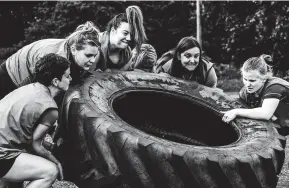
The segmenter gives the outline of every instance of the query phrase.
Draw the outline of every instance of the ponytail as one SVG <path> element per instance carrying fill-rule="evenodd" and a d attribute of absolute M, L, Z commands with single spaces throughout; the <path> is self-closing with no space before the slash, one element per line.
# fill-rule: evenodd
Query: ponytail
<path fill-rule="evenodd" d="M 131 28 L 133 40 L 134 40 L 136 46 L 137 52 L 139 52 L 142 44 L 145 42 L 146 42 L 147 38 L 143 24 L 143 15 L 141 9 L 137 6 L 130 6 L 126 8 L 126 14 L 128 22 Z"/>

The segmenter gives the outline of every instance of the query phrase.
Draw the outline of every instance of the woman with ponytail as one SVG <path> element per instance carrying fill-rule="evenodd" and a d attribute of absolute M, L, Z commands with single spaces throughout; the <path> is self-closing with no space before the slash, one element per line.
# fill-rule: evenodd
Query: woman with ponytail
<path fill-rule="evenodd" d="M 244 86 L 239 93 L 239 96 L 242 101 L 248 105 L 249 109 L 235 109 L 225 112 L 224 111 L 223 121 L 230 122 L 238 116 L 250 118 L 254 119 L 269 120 L 270 119 L 278 124 L 283 128 L 289 128 L 289 82 L 277 77 L 273 77 L 272 70 L 271 66 L 267 64 L 273 61 L 272 60 L 271 56 L 264 54 L 258 57 L 253 57 L 246 60 L 241 69 L 243 80 Z"/>
<path fill-rule="evenodd" d="M 141 46 L 147 39 L 144 28 L 143 23 L 143 16 L 141 11 L 138 6 L 130 6 L 126 8 L 126 12 L 116 15 L 108 24 L 106 30 L 102 33 L 100 35 L 102 58 L 98 62 L 95 69 L 100 69 L 104 71 L 111 69 L 120 69 L 124 67 L 128 63 L 132 56 L 131 50 L 129 46 L 131 44 L 136 50 L 137 55 L 140 52 Z"/>
<path fill-rule="evenodd" d="M 79 78 L 83 75 L 85 71 L 89 70 L 90 66 L 95 62 L 99 55 L 99 50 L 100 44 L 98 38 L 99 32 L 98 28 L 95 27 L 93 23 L 88 21 L 84 24 L 79 25 L 73 33 L 65 39 L 45 39 L 37 41 L 25 46 L 19 50 L 0 65 L 0 99 L 2 98 L 10 92 L 19 87 L 31 83 L 33 78 L 35 74 L 35 65 L 38 60 L 45 55 L 50 53 L 54 53 L 59 55 L 71 61 L 71 74 L 74 82 L 79 80 Z"/>

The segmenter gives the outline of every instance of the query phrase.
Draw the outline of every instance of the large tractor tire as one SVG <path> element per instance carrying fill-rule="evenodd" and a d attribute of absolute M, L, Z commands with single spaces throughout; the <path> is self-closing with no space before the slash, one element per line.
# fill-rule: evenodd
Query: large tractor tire
<path fill-rule="evenodd" d="M 64 100 L 61 124 L 58 135 L 62 135 L 64 140 L 62 145 L 55 151 L 63 163 L 65 177 L 80 187 L 86 188 L 99 187 L 114 187 L 141 188 L 162 187 L 181 188 L 271 188 L 275 187 L 284 161 L 284 150 L 286 139 L 277 132 L 278 125 L 268 121 L 253 120 L 244 118 L 237 118 L 228 125 L 222 121 L 222 111 L 243 107 L 241 103 L 234 100 L 219 90 L 206 87 L 193 82 L 188 82 L 176 79 L 169 76 L 135 72 L 120 72 L 116 73 L 97 73 L 70 89 L 67 93 Z"/>

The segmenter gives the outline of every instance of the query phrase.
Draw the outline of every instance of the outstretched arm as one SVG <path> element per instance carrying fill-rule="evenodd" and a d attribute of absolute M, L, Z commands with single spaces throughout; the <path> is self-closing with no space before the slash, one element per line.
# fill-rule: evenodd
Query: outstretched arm
<path fill-rule="evenodd" d="M 223 121 L 228 123 L 229 122 L 236 118 L 238 116 L 250 118 L 254 119 L 269 120 L 273 115 L 279 104 L 280 100 L 275 98 L 266 98 L 268 99 L 264 99 L 264 100 L 261 107 L 250 109 L 235 109 L 225 112 L 224 111 L 224 115 L 222 119 Z"/>

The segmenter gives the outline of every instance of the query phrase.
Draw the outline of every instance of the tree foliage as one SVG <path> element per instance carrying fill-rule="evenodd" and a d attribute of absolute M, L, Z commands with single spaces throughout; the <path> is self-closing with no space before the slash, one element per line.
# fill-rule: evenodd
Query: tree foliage
<path fill-rule="evenodd" d="M 4 2 L 0 0 L 0 23 L 1 27 L 0 34 L 0 47 L 11 47 L 11 44 L 14 44 L 24 39 L 24 29 L 28 27 L 28 22 L 33 19 L 32 12 L 33 7 L 38 3 L 36 2 L 29 2 L 21 3 L 13 1 L 9 2 L 9 1 Z"/>
<path fill-rule="evenodd" d="M 207 52 L 211 58 L 220 63 L 232 63 L 238 67 L 248 58 L 254 56 L 258 56 L 265 53 L 273 56 L 274 60 L 273 66 L 277 69 L 284 70 L 289 68 L 287 61 L 289 57 L 287 51 L 288 48 L 289 6 L 288 2 L 267 1 L 263 2 L 256 1 L 250 2 L 237 2 L 227 1 L 225 2 L 204 2 L 203 23 L 203 28 L 204 32 L 203 37 L 207 45 Z"/>
<path fill-rule="evenodd" d="M 63 38 L 67 36 L 79 25 L 89 20 L 93 21 L 103 32 L 109 20 L 117 14 L 124 12 L 125 8 L 130 5 L 136 5 L 140 6 L 143 12 L 146 31 L 149 39 L 148 43 L 152 44 L 156 49 L 159 56 L 164 52 L 174 47 L 182 37 L 190 35 L 196 36 L 196 26 L 195 1 L 189 1 L 114 1 L 49 1 L 45 2 L 1 2 L 0 21 L 4 26 L 8 19 L 13 27 L 4 27 L 0 34 L 1 47 L 7 47 L 7 49 L 0 49 L 0 59 L 8 55 L 13 52 L 13 47 L 18 48 L 36 40 L 47 38 Z M 289 68 L 289 54 L 287 51 L 289 45 L 288 41 L 289 13 L 289 2 L 277 1 L 251 1 L 244 2 L 236 1 L 202 1 L 202 45 L 205 52 L 216 64 L 230 64 L 238 67 L 248 58 L 254 56 L 258 56 L 264 53 L 272 55 L 274 59 L 275 68 L 284 70 Z"/>

